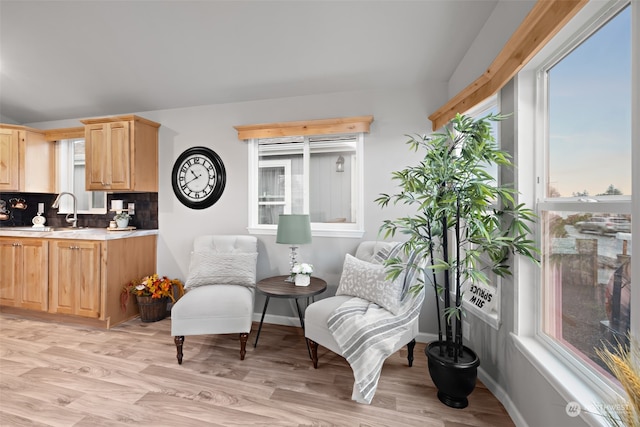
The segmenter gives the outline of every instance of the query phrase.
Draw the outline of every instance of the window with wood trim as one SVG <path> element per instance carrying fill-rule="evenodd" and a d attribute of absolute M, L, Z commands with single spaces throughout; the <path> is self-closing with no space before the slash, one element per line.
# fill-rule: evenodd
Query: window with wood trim
<path fill-rule="evenodd" d="M 360 238 L 364 234 L 362 158 L 364 135 L 369 129 L 372 116 L 353 118 L 243 126 L 237 127 L 240 140 L 249 135 L 249 219 L 249 231 L 253 234 L 275 234 L 279 214 L 310 214 L 313 236 L 327 236 Z"/>

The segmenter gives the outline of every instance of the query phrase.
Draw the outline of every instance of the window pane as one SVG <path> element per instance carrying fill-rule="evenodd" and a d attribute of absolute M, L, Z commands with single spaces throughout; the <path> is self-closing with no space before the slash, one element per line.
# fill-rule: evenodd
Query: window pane
<path fill-rule="evenodd" d="M 630 7 L 620 13 L 554 66 L 548 73 L 549 119 L 549 161 L 547 197 L 595 196 L 602 195 L 631 195 L 631 38 Z"/>
<path fill-rule="evenodd" d="M 632 252 L 630 229 L 632 216 L 628 215 L 577 212 L 543 211 L 543 238 L 544 246 L 543 273 L 545 285 L 542 305 L 544 309 L 543 331 L 600 371 L 606 367 L 595 353 L 595 348 L 602 348 L 603 343 L 615 344 L 617 340 L 626 341 L 625 335 L 629 329 L 631 274 L 630 256 Z"/>
<path fill-rule="evenodd" d="M 279 214 L 303 213 L 304 204 L 303 143 L 265 144 L 259 146 L 258 203 L 258 224 L 277 224 Z"/>
<path fill-rule="evenodd" d="M 356 180 L 356 140 L 352 137 L 315 137 L 292 142 L 288 141 L 282 142 L 277 139 L 260 141 L 259 150 L 258 200 L 259 210 L 259 224 L 277 224 L 278 214 L 283 213 L 304 214 L 308 202 L 311 223 L 356 223 L 356 192 L 354 188 Z M 308 153 L 308 170 L 305 175 L 305 152 Z"/>
<path fill-rule="evenodd" d="M 613 16 L 613 8 L 595 16 L 573 36 L 580 38 L 567 43 L 553 65 L 543 69 L 542 80 L 546 92 L 539 98 L 547 103 L 539 106 L 545 116 L 539 117 L 547 132 L 543 168 L 535 178 L 544 178 L 545 190 L 539 203 L 542 263 L 539 333 L 558 354 L 566 356 L 566 363 L 576 369 L 579 376 L 595 380 L 594 385 L 601 379 L 620 385 L 594 350 L 627 343 L 630 314 L 638 308 L 631 305 L 631 281 L 632 263 L 631 204 L 632 144 L 631 99 L 632 87 L 631 64 L 631 15 L 628 3 L 616 5 L 619 12 Z M 555 199 L 560 197 L 577 198 L 581 201 Z M 591 34 L 582 33 L 587 28 Z"/>
<path fill-rule="evenodd" d="M 309 198 L 311 222 L 322 223 L 355 223 L 355 214 L 352 210 L 355 205 L 354 199 L 353 181 L 356 154 L 355 149 L 330 151 L 325 149 L 314 149 L 312 144 L 310 159 L 310 191 Z"/>
<path fill-rule="evenodd" d="M 290 211 L 290 164 L 289 160 L 272 160 L 260 162 L 258 182 L 259 188 L 258 194 L 259 214 L 259 224 L 277 224 L 279 215 L 287 212 L 285 210 Z"/>

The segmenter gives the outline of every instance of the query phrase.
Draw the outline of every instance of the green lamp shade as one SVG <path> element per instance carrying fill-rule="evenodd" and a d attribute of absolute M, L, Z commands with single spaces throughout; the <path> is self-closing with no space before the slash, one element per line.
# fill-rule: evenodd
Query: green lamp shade
<path fill-rule="evenodd" d="M 278 221 L 276 243 L 297 245 L 302 244 L 309 244 L 312 240 L 309 215 L 289 214 L 281 214 Z"/>

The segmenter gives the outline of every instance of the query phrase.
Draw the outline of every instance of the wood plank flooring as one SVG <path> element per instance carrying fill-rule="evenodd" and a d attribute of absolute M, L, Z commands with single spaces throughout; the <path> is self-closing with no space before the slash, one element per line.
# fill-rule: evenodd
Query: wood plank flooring
<path fill-rule="evenodd" d="M 390 357 L 384 365 L 376 395 L 371 405 L 358 404 L 351 400 L 353 377 L 349 366 L 344 359 L 323 348 L 319 348 L 319 367 L 315 371 L 309 358 L 301 328 L 267 324 L 263 326 L 258 347 L 253 348 L 257 324 L 250 335 L 245 360 L 240 361 L 238 335 L 193 336 L 185 338 L 183 365 L 178 365 L 173 339 L 170 335 L 170 319 L 148 324 L 135 319 L 109 330 L 77 325 L 53 323 L 0 313 L 0 426 L 115 426 L 126 425 L 159 426 L 433 426 L 447 427 L 514 425 L 504 408 L 482 384 L 478 384 L 467 409 L 455 410 L 440 404 L 427 371 L 423 343 L 416 344 L 414 367 L 408 368 L 405 349 Z"/>

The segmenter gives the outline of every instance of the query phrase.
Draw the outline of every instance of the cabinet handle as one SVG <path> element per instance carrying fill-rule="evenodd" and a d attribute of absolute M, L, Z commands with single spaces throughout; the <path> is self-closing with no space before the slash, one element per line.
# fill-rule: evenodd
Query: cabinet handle
<path fill-rule="evenodd" d="M 14 242 L 16 243 L 12 243 L 13 248 L 14 247 L 18 247 L 23 245 L 19 242 Z"/>
<path fill-rule="evenodd" d="M 73 250 L 77 250 L 81 248 L 79 246 L 75 246 L 71 245 L 70 247 L 69 245 L 69 249 Z"/>

